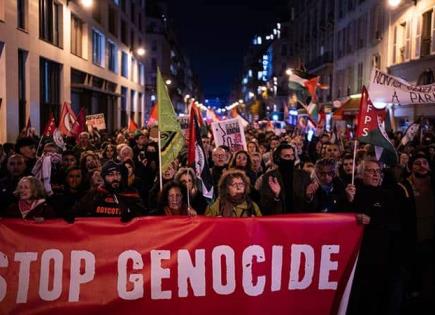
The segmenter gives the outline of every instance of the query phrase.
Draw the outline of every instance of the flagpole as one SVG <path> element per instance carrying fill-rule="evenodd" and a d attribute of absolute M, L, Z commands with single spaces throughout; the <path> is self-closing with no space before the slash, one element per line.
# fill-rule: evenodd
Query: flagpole
<path fill-rule="evenodd" d="M 161 140 L 160 129 L 158 129 L 158 136 L 159 142 L 158 140 L 159 156 L 159 178 L 160 186 L 160 190 L 161 192 L 163 187 L 162 178 L 162 167 L 161 150 Z"/>
<path fill-rule="evenodd" d="M 355 171 L 356 160 L 357 146 L 357 141 L 358 143 L 357 139 L 355 139 L 354 144 L 353 160 L 352 171 L 352 179 L 351 184 L 354 185 Z"/>
<path fill-rule="evenodd" d="M 37 156 L 39 157 L 38 153 L 39 151 L 40 146 L 43 139 L 44 135 L 41 135 L 40 139 L 36 152 Z"/>

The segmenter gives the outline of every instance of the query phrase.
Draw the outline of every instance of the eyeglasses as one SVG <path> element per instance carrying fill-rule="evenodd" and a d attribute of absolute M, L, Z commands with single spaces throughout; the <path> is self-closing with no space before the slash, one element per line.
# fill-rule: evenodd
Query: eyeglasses
<path fill-rule="evenodd" d="M 382 173 L 381 169 L 365 169 L 365 172 L 368 174 L 372 175 L 376 174 L 380 175 Z"/>
<path fill-rule="evenodd" d="M 239 183 L 234 183 L 230 184 L 231 187 L 236 188 L 243 188 L 245 187 L 245 183 L 241 182 Z"/>

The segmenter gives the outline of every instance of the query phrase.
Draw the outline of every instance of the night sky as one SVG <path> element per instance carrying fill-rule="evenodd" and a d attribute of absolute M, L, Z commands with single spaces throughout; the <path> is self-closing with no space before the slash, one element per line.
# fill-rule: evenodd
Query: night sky
<path fill-rule="evenodd" d="M 278 0 L 177 0 L 167 0 L 169 17 L 173 22 L 177 36 L 184 52 L 191 61 L 194 72 L 198 75 L 206 97 L 227 97 L 231 89 L 238 78 L 242 69 L 243 56 L 247 53 L 247 49 L 255 34 L 264 35 L 271 32 L 279 17 L 279 4 L 284 1 Z"/>

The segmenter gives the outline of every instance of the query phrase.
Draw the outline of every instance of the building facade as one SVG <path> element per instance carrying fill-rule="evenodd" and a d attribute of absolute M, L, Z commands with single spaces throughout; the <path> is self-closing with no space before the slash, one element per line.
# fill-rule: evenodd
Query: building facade
<path fill-rule="evenodd" d="M 145 0 L 108 0 L 90 1 L 68 0 L 0 0 L 0 142 L 14 141 L 30 116 L 31 125 L 39 132 L 43 129 L 51 112 L 58 121 L 61 105 L 65 102 L 70 102 L 76 113 L 84 106 L 86 114 L 104 113 L 107 127 L 109 131 L 126 125 L 130 116 L 141 126 L 143 123 L 145 88 L 145 71 L 143 51 L 138 50 L 145 44 Z M 90 2 L 91 7 L 84 6 Z"/>

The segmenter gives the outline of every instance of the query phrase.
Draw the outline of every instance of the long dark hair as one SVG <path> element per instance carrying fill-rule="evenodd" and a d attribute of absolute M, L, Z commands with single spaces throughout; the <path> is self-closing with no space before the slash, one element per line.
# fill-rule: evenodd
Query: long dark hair
<path fill-rule="evenodd" d="M 162 212 L 167 207 L 169 203 L 168 200 L 169 191 L 173 188 L 178 188 L 180 191 L 182 195 L 182 205 L 186 205 L 187 207 L 187 194 L 186 187 L 177 181 L 171 180 L 164 185 L 162 190 L 159 195 L 159 208 Z"/>

